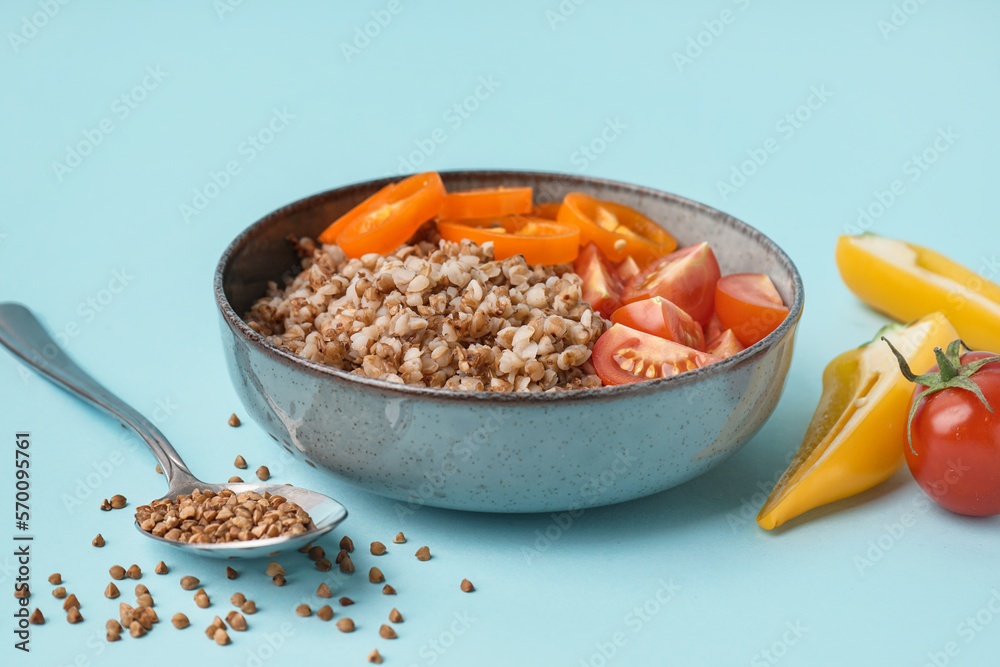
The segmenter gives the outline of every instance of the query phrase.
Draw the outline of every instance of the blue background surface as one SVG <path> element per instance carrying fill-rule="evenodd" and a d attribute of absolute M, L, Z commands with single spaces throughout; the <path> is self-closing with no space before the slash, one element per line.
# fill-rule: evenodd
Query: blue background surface
<path fill-rule="evenodd" d="M 327 578 L 337 595 L 353 596 L 353 635 L 292 611 L 325 578 L 294 554 L 286 588 L 272 587 L 256 562 L 227 582 L 220 564 L 167 552 L 136 534 L 128 513 L 99 512 L 99 500 L 120 492 L 134 505 L 164 489 L 151 458 L 110 421 L 0 355 L 0 506 L 12 504 L 14 432 L 32 432 L 33 602 L 50 620 L 33 631 L 30 656 L 13 650 L 11 593 L 3 594 L 0 661 L 36 665 L 174 664 L 204 658 L 224 665 L 361 664 L 374 646 L 394 665 L 544 664 L 993 665 L 1000 645 L 1000 569 L 997 519 L 968 520 L 920 504 L 921 494 L 905 469 L 877 489 L 821 510 L 773 535 L 758 528 L 752 517 L 801 438 L 819 396 L 821 370 L 834 355 L 869 338 L 886 320 L 858 303 L 840 282 L 831 254 L 837 235 L 864 229 L 929 245 L 995 279 L 999 249 L 995 212 L 1000 5 L 984 1 L 709 2 L 456 2 L 254 3 L 231 0 L 149 4 L 13 0 L 1 7 L 0 179 L 6 213 L 0 220 L 0 298 L 30 304 L 82 365 L 159 424 L 204 479 L 228 479 L 235 454 L 271 467 L 275 479 L 331 491 L 351 509 L 344 529 L 359 545 L 357 575 Z M 286 459 L 253 422 L 232 430 L 225 419 L 240 409 L 223 365 L 210 281 L 226 243 L 255 219 L 294 199 L 349 182 L 425 168 L 522 168 L 584 173 L 660 188 L 721 208 L 761 229 L 789 252 L 805 279 L 807 302 L 783 399 L 766 427 L 738 454 L 698 480 L 646 499 L 566 517 L 483 515 L 406 507 L 329 481 L 303 464 Z M 101 595 L 113 564 L 140 564 L 163 622 L 143 639 L 105 644 L 102 626 L 118 606 Z M 227 648 L 213 645 L 201 631 L 237 589 L 256 600 L 260 611 Z M 57 570 L 81 601 L 85 623 L 68 626 L 45 578 Z M 200 611 L 176 582 L 183 573 L 201 577 L 214 606 Z M 399 593 L 384 599 L 363 575 L 377 561 Z M 392 605 L 406 617 L 392 642 L 376 635 Z M 9 592 L 16 564 L 0 555 L 0 584 Z M 189 614 L 193 627 L 180 633 L 166 622 L 175 610 Z M 363 547 L 378 538 L 391 552 L 376 560 Z M 425 543 L 436 557 L 422 564 L 411 553 Z M 0 542 L 15 533 L 9 512 L 0 524 Z M 164 578 L 151 573 L 161 557 L 172 569 Z M 458 591 L 463 576 L 478 586 L 471 596 Z M 103 550 L 89 546 L 98 530 L 108 539 Z M 389 542 L 400 529 L 411 539 L 401 547 Z"/>

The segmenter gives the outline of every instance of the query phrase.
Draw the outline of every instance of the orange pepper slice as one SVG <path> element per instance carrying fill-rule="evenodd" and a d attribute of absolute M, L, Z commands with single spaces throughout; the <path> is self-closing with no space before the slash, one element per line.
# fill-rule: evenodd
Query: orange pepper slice
<path fill-rule="evenodd" d="M 516 187 L 512 188 L 498 187 L 455 192 L 449 193 L 445 198 L 440 214 L 441 219 L 457 219 L 480 218 L 513 214 L 526 214 L 532 212 L 533 191 L 532 187 Z"/>
<path fill-rule="evenodd" d="M 449 241 L 458 242 L 464 239 L 480 244 L 493 242 L 495 259 L 503 259 L 519 254 L 523 255 L 527 264 L 559 264 L 573 261 L 579 253 L 580 234 L 577 228 L 533 216 L 512 215 L 495 218 L 486 218 L 463 220 L 439 220 L 437 226 L 442 238 Z"/>
<path fill-rule="evenodd" d="M 667 232 L 652 220 L 633 208 L 622 204 L 598 199 L 582 193 L 569 193 L 565 197 L 557 215 L 557 222 L 578 227 L 581 243 L 594 242 L 611 261 L 618 262 L 631 255 L 641 268 L 676 249 L 677 241 Z"/>
<path fill-rule="evenodd" d="M 349 257 L 356 258 L 368 253 L 389 254 L 408 240 L 422 224 L 438 215 L 446 195 L 445 189 L 438 172 L 428 172 L 411 176 L 397 183 L 388 185 L 337 220 L 320 235 L 319 240 L 324 243 L 336 242 Z"/>
<path fill-rule="evenodd" d="M 559 201 L 560 202 L 546 202 L 535 204 L 531 212 L 532 216 L 548 219 L 553 221 L 557 219 L 558 212 L 563 202 Z"/>

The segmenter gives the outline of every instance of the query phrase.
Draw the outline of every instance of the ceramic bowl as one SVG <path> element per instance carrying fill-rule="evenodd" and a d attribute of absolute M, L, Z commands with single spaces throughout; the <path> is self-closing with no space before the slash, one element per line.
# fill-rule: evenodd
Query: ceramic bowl
<path fill-rule="evenodd" d="M 268 342 L 240 318 L 265 291 L 267 282 L 295 272 L 299 264 L 285 237 L 318 234 L 335 218 L 387 183 L 388 179 L 353 184 L 304 198 L 269 214 L 246 229 L 224 250 L 214 280 L 226 361 L 232 382 L 249 415 L 287 451 L 338 480 L 406 504 L 491 512 L 534 512 L 572 510 L 616 503 L 657 493 L 703 474 L 737 451 L 759 430 L 777 405 L 792 356 L 794 332 L 803 307 L 803 285 L 794 263 L 776 244 L 752 227 L 718 210 L 665 192 L 618 182 L 565 174 L 516 171 L 443 171 L 445 186 L 454 190 L 500 186 L 534 186 L 537 201 L 555 201 L 574 190 L 633 206 L 660 223 L 684 245 L 708 240 L 724 272 L 766 272 L 791 310 L 781 325 L 764 339 L 730 358 L 697 370 L 662 379 L 614 387 L 547 393 L 504 394 L 436 389 L 395 384 L 345 372 L 304 359 Z"/>

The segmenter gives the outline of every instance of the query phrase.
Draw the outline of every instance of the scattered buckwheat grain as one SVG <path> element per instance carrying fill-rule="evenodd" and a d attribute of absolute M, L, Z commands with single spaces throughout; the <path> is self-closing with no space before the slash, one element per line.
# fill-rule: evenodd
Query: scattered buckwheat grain
<path fill-rule="evenodd" d="M 312 612 L 310 606 L 307 604 L 299 604 L 295 611 L 297 615 L 304 617 L 310 616 Z"/>
<path fill-rule="evenodd" d="M 126 572 L 124 568 L 118 565 L 114 565 L 109 569 L 109 573 L 112 578 L 116 580 L 121 580 L 125 578 Z"/>
<path fill-rule="evenodd" d="M 266 481 L 270 479 L 270 472 L 267 466 L 261 466 L 256 470 L 256 475 L 260 481 Z"/>
<path fill-rule="evenodd" d="M 238 455 L 234 462 L 234 466 L 239 469 L 246 469 L 248 464 L 245 459 L 242 455 Z"/>
<path fill-rule="evenodd" d="M 96 537 L 92 541 L 92 546 L 99 548 L 105 546 L 106 542 L 102 535 L 99 532 Z"/>
<path fill-rule="evenodd" d="M 386 624 L 381 624 L 379 631 L 380 636 L 386 639 L 393 639 L 397 638 L 397 635 L 393 628 Z"/>
<path fill-rule="evenodd" d="M 194 590 L 198 587 L 200 583 L 199 579 L 193 576 L 188 575 L 181 577 L 180 581 L 180 585 L 183 590 Z"/>
<path fill-rule="evenodd" d="M 162 560 L 155 566 L 154 571 L 155 573 L 160 575 L 167 574 L 170 570 Z"/>
<path fill-rule="evenodd" d="M 78 623 L 84 620 L 78 608 L 74 606 L 69 608 L 67 615 L 67 621 L 72 624 Z"/>
<path fill-rule="evenodd" d="M 127 501 L 126 497 L 120 494 L 114 494 L 110 499 L 110 504 L 113 509 L 122 509 L 127 505 Z"/>
<path fill-rule="evenodd" d="M 394 537 L 393 541 L 394 543 L 401 544 L 406 542 L 406 538 L 402 532 L 400 532 Z"/>
<path fill-rule="evenodd" d="M 171 621 L 174 627 L 178 629 L 183 629 L 189 627 L 190 623 L 189 619 L 185 614 L 181 613 L 175 613 L 172 617 Z"/>
<path fill-rule="evenodd" d="M 110 599 L 114 599 L 120 596 L 120 592 L 116 585 L 112 581 L 106 588 L 104 594 L 106 598 Z"/>
<path fill-rule="evenodd" d="M 349 553 L 353 552 L 354 548 L 354 544 L 350 537 L 345 535 L 340 541 L 339 547 Z"/>
<path fill-rule="evenodd" d="M 75 594 L 69 594 L 65 600 L 62 606 L 64 611 L 68 611 L 72 607 L 78 608 L 82 606 Z"/>
<path fill-rule="evenodd" d="M 134 564 L 126 571 L 126 576 L 132 579 L 141 579 L 141 570 L 138 565 Z"/>
<path fill-rule="evenodd" d="M 316 613 L 317 617 L 324 621 L 330 621 L 333 617 L 333 611 L 331 605 L 324 605 L 318 609 Z"/>
<path fill-rule="evenodd" d="M 394 607 L 390 612 L 388 617 L 390 622 L 397 623 L 403 622 L 403 617 L 399 611 Z"/>
<path fill-rule="evenodd" d="M 367 661 L 371 663 L 377 664 L 381 664 L 383 661 L 382 657 L 377 649 L 373 649 L 371 653 L 367 657 Z"/>
<path fill-rule="evenodd" d="M 57 586 L 52 592 L 53 596 L 57 598 L 61 599 L 66 597 L 66 589 L 62 586 Z"/>
<path fill-rule="evenodd" d="M 355 625 L 352 619 L 345 617 L 338 620 L 336 624 L 338 629 L 342 632 L 347 633 L 353 632 L 355 629 Z"/>
<path fill-rule="evenodd" d="M 382 555 L 386 553 L 386 548 L 384 544 L 378 541 L 376 541 L 371 543 L 370 550 L 371 554 L 378 556 Z"/>
<path fill-rule="evenodd" d="M 369 581 L 372 583 L 382 583 L 386 580 L 380 569 L 376 567 L 371 567 L 369 573 Z"/>
<path fill-rule="evenodd" d="M 230 601 L 234 606 L 239 607 L 243 605 L 247 601 L 245 595 L 240 592 L 236 592 L 231 596 Z"/>
<path fill-rule="evenodd" d="M 256 603 L 252 600 L 247 600 L 241 607 L 241 611 L 245 614 L 251 615 L 257 613 Z"/>
<path fill-rule="evenodd" d="M 238 578 L 238 572 L 231 567 L 227 566 L 226 569 L 226 573 L 227 579 L 232 580 Z"/>
<path fill-rule="evenodd" d="M 425 546 L 421 546 L 415 554 L 416 558 L 421 561 L 427 561 L 431 559 L 429 547 Z"/>
<path fill-rule="evenodd" d="M 464 592 L 473 592 L 475 589 L 472 583 L 467 579 L 463 579 L 460 585 L 461 590 Z"/>
<path fill-rule="evenodd" d="M 227 422 L 229 426 L 234 427 L 238 427 L 241 425 L 241 421 L 235 413 L 232 413 Z"/>
<path fill-rule="evenodd" d="M 347 596 L 339 598 L 339 604 L 343 607 L 349 606 L 354 604 L 353 600 Z"/>
<path fill-rule="evenodd" d="M 386 583 L 381 592 L 385 595 L 396 595 L 396 590 L 390 585 Z"/>
<path fill-rule="evenodd" d="M 318 597 L 327 598 L 332 598 L 332 592 L 327 583 L 322 582 L 317 589 L 316 594 Z"/>
<path fill-rule="evenodd" d="M 34 609 L 28 620 L 29 623 L 35 625 L 40 625 L 45 623 L 44 617 L 41 611 L 37 608 Z"/>
<path fill-rule="evenodd" d="M 48 582 L 53 585 L 58 585 L 62 583 L 61 574 L 59 573 L 54 573 L 48 577 Z"/>

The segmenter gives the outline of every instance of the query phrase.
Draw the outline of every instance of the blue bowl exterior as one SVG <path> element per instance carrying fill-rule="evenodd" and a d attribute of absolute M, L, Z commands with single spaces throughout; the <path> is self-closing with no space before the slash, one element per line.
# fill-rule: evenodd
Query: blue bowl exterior
<path fill-rule="evenodd" d="M 314 196 L 272 214 L 249 229 L 226 251 L 215 278 L 225 355 L 230 376 L 249 415 L 290 453 L 350 484 L 411 505 L 495 512 L 535 512 L 572 510 L 617 503 L 666 490 L 707 471 L 741 448 L 761 427 L 777 405 L 791 360 L 795 327 L 802 308 L 802 287 L 798 272 L 781 250 L 757 231 L 715 210 L 665 193 L 596 179 L 520 172 L 460 172 L 444 175 L 454 188 L 527 182 L 552 187 L 545 179 L 557 179 L 567 187 L 605 195 L 607 188 L 622 190 L 605 196 L 629 203 L 627 193 L 639 190 L 639 208 L 647 198 L 693 225 L 712 243 L 734 247 L 716 249 L 725 272 L 753 270 L 768 271 L 791 308 L 789 318 L 763 341 L 718 364 L 663 380 L 556 394 L 504 394 L 445 391 L 387 383 L 308 362 L 266 342 L 243 323 L 226 298 L 223 277 L 234 254 L 253 239 L 254 230 L 283 219 L 293 207 L 308 208 L 347 192 L 372 192 L 380 183 L 360 184 Z M 722 225 L 722 233 L 711 234 L 699 216 Z M 691 231 L 678 235 L 683 244 L 699 240 Z"/>

